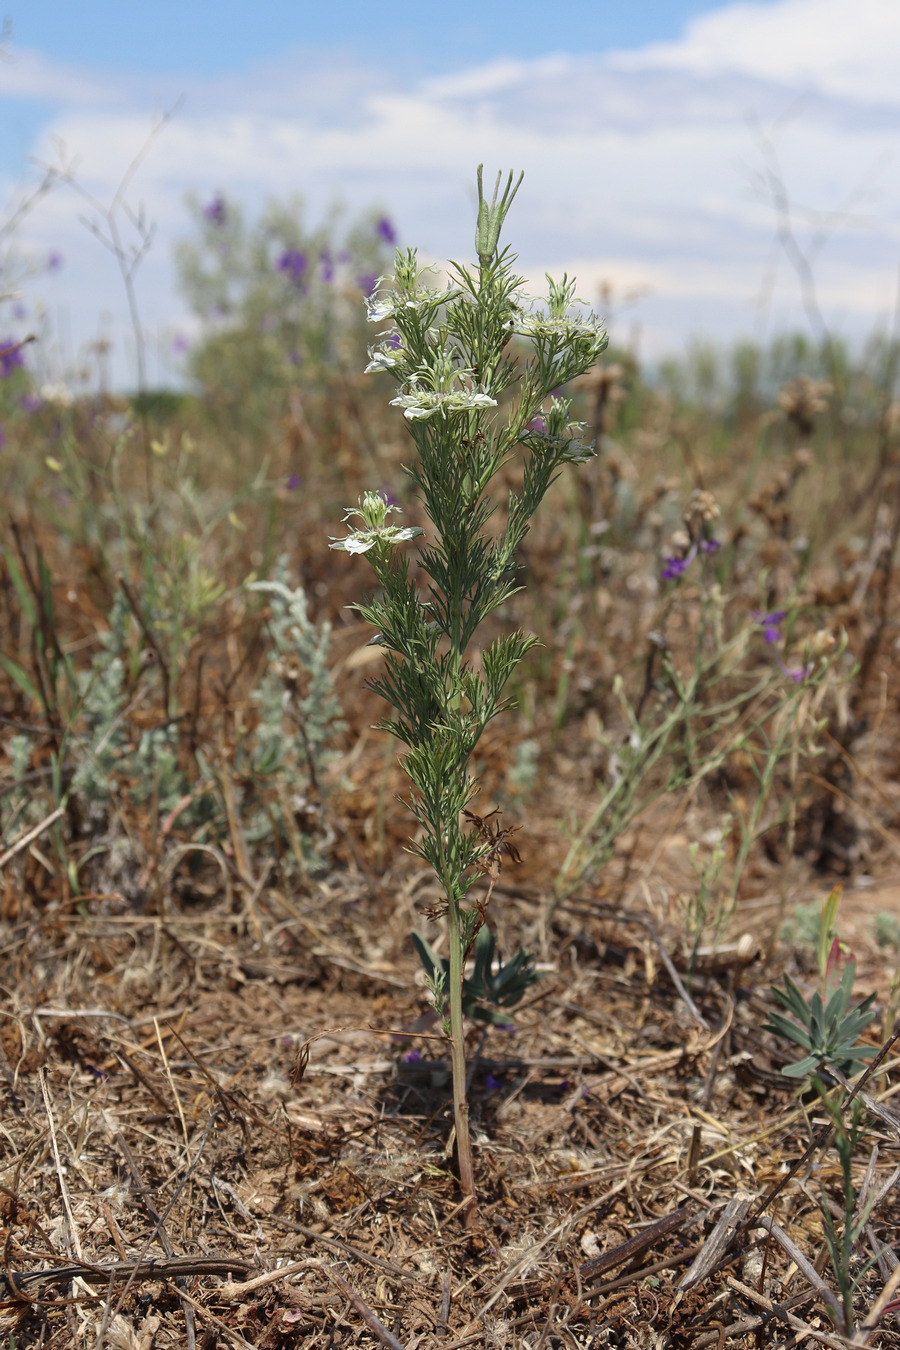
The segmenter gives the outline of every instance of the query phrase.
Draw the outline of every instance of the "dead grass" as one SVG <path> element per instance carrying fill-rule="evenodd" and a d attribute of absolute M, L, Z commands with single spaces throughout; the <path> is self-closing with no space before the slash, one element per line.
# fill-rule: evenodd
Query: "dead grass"
<path fill-rule="evenodd" d="M 758 1331 L 767 1345 L 789 1333 L 786 1310 L 820 1334 L 830 1325 L 814 1292 L 761 1230 L 730 1234 L 711 1273 L 687 1292 L 677 1290 L 730 1201 L 746 1196 L 756 1203 L 804 1152 L 815 1125 L 778 1072 L 781 1059 L 759 1027 L 768 1009 L 764 972 L 752 946 L 709 957 L 692 983 L 693 1014 L 667 975 L 660 945 L 683 965 L 676 929 L 626 921 L 589 894 L 558 910 L 545 980 L 515 1017 L 515 1030 L 471 1033 L 472 1107 L 480 1201 L 478 1233 L 465 1232 L 453 1171 L 448 1069 L 438 1038 L 405 1033 L 426 1006 L 404 937 L 415 878 L 385 877 L 375 892 L 365 876 L 347 867 L 289 897 L 264 886 L 252 922 L 246 905 L 199 901 L 168 914 L 75 913 L 58 903 L 5 926 L 2 960 L 2 1209 L 4 1236 L 3 1334 L 15 1346 L 401 1345 L 405 1347 L 645 1345 L 651 1332 L 675 1347 L 737 1342 Z M 820 1180 L 837 1192 L 839 1169 L 822 1150 L 780 1194 L 772 1215 L 789 1237 L 821 1269 Z M 506 931 L 528 932 L 538 895 L 510 885 L 501 900 Z M 889 1193 L 870 1225 L 873 1249 L 888 1246 L 899 1215 Z M 888 1129 L 869 1186 L 891 1172 L 898 1135 Z M 863 979 L 886 987 L 884 964 L 863 944 Z M 762 911 L 749 906 L 740 919 L 757 939 Z M 888 1098 L 895 1060 L 883 1067 L 876 1096 Z M 876 1266 L 859 1301 L 863 1307 L 881 1287 Z"/>
<path fill-rule="evenodd" d="M 662 447 L 679 443 L 655 424 L 597 467 L 586 500 L 565 483 L 525 550 L 527 595 L 514 615 L 547 638 L 520 684 L 521 719 L 493 729 L 478 752 L 485 810 L 502 797 L 524 864 L 505 868 L 491 912 L 504 951 L 524 943 L 539 951 L 545 977 L 506 1030 L 471 1030 L 469 1053 L 479 1206 L 478 1231 L 465 1230 L 454 1172 L 449 1072 L 440 1038 L 420 1022 L 428 1006 L 407 934 L 413 926 L 438 939 L 425 917 L 432 882 L 403 850 L 411 830 L 392 744 L 369 728 L 381 711 L 365 687 L 368 634 L 344 607 L 359 595 L 360 576 L 323 546 L 339 515 L 322 504 L 339 490 L 319 464 L 316 492 L 279 506 L 278 531 L 321 616 L 336 622 L 333 662 L 347 728 L 330 783 L 301 824 L 315 832 L 323 867 L 297 876 L 272 847 L 247 844 L 233 810 L 224 837 L 199 846 L 177 818 L 164 821 L 123 782 L 110 820 L 99 827 L 65 814 L 69 855 L 82 860 L 103 832 L 104 851 L 79 894 L 48 842 L 50 733 L 35 742 L 33 786 L 48 806 L 38 834 L 18 837 L 0 869 L 0 1338 L 12 1348 L 333 1347 L 674 1347 L 839 1344 L 817 1288 L 792 1260 L 798 1250 L 826 1280 L 818 1184 L 839 1199 L 838 1162 L 824 1143 L 794 1173 L 821 1121 L 779 1072 L 784 1057 L 761 1026 L 771 1005 L 767 987 L 787 960 L 799 981 L 811 971 L 775 944 L 781 917 L 846 878 L 842 928 L 857 952 L 860 986 L 880 993 L 873 1043 L 886 1037 L 893 964 L 871 941 L 871 915 L 899 908 L 895 543 L 878 513 L 845 520 L 803 586 L 821 625 L 845 631 L 862 670 L 829 707 L 823 755 L 778 789 L 797 795 L 795 851 L 778 830 L 753 851 L 730 929 L 698 959 L 688 992 L 683 900 L 696 884 L 688 852 L 751 787 L 738 756 L 699 789 L 660 799 L 629 826 L 608 866 L 542 922 L 571 827 L 611 771 L 599 726 L 615 727 L 614 673 L 639 697 L 661 599 L 653 576 L 680 488 L 653 476 Z M 183 755 L 204 746 L 228 795 L 236 737 L 253 714 L 248 695 L 266 649 L 263 628 L 234 598 L 198 636 L 177 669 Z M 721 461 L 702 470 L 723 496 L 734 606 L 758 604 L 760 568 L 780 595 L 798 575 L 792 537 L 803 525 L 803 495 L 761 465 L 758 508 Z M 57 537 L 36 513 L 21 513 L 25 553 L 51 558 L 60 629 L 73 652 L 89 653 L 112 594 L 100 553 Z M 879 1253 L 857 1296 L 861 1318 L 891 1276 L 898 1202 L 891 1188 L 874 1211 L 860 1259 Z M 856 1181 L 873 1192 L 893 1172 L 899 1135 L 890 1118 L 875 1117 Z M 29 639 L 7 573 L 0 575 L 4 649 L 25 664 Z M 691 650 L 697 598 L 686 582 L 667 614 L 675 652 Z M 539 744 L 537 779 L 517 797 L 508 773 L 523 736 Z M 341 506 L 374 465 L 343 445 Z M 265 543 L 251 527 L 227 562 L 236 585 Z M 8 723 L 31 725 L 41 716 L 10 684 L 2 699 Z M 890 1055 L 869 1087 L 874 1101 L 890 1102 L 900 1060 Z M 785 1241 L 753 1223 L 777 1184 L 786 1183 L 766 1211 Z M 897 1340 L 896 1315 L 888 1299 L 879 1344 Z M 134 729 L 162 716 L 153 699 L 133 712 Z M 814 512 L 838 511 L 817 479 Z M 628 497 L 631 522 L 617 536 L 614 514 Z M 892 503 L 898 488 L 888 461 L 881 496 Z M 615 530 L 589 533 L 602 516 Z"/>

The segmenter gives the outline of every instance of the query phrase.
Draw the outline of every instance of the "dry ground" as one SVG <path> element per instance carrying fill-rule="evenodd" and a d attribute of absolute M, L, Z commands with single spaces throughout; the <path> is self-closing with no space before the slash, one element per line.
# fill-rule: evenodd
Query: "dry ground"
<path fill-rule="evenodd" d="M 678 1288 L 729 1205 L 748 1198 L 751 1211 L 803 1154 L 821 1117 L 778 1072 L 784 1054 L 760 1026 L 772 1005 L 763 955 L 778 907 L 777 868 L 770 867 L 770 893 L 745 904 L 721 953 L 701 959 L 688 996 L 671 965 L 685 967 L 678 929 L 650 904 L 631 922 L 630 901 L 674 891 L 685 840 L 672 830 L 647 882 L 630 858 L 629 894 L 604 897 L 601 887 L 570 900 L 553 917 L 542 982 L 514 1015 L 514 1027 L 470 1033 L 471 1091 L 479 1190 L 478 1227 L 466 1230 L 454 1177 L 447 1063 L 435 1033 L 407 1034 L 427 1006 L 406 936 L 425 882 L 408 867 L 374 877 L 349 865 L 288 895 L 273 886 L 170 898 L 162 913 L 134 914 L 110 898 L 92 911 L 55 904 L 5 923 L 2 954 L 0 1181 L 4 1239 L 3 1334 L 10 1346 L 288 1346 L 388 1345 L 393 1347 L 787 1344 L 802 1325 L 834 1345 L 821 1300 L 781 1247 L 759 1227 L 729 1230 L 709 1273 L 687 1291 Z M 767 1210 L 819 1272 L 824 1268 L 819 1183 L 839 1199 L 839 1171 L 834 1153 L 820 1147 Z M 881 1014 L 871 1038 L 881 1038 L 893 970 L 871 941 L 870 914 L 900 905 L 900 885 L 887 875 L 877 887 L 847 890 L 844 918 L 860 960 L 860 985 L 879 990 Z M 540 941 L 541 890 L 507 872 L 499 902 L 504 933 Z M 900 1133 L 875 1119 L 858 1163 L 872 1190 L 893 1173 Z M 900 1212 L 893 1190 L 877 1206 L 860 1259 L 893 1243 Z M 873 1302 L 895 1262 L 891 1252 L 861 1281 L 859 1316 Z M 880 1101 L 890 1097 L 900 1059 L 889 1055 L 872 1089 Z M 896 1339 L 888 1312 L 879 1343 Z"/>

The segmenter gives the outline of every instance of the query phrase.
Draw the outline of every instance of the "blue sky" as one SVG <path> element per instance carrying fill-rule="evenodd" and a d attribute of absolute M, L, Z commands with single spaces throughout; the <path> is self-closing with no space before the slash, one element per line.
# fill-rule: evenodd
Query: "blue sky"
<path fill-rule="evenodd" d="M 132 0 L 34 0 L 11 4 L 7 2 L 17 45 L 37 49 L 53 59 L 100 70 L 207 78 L 242 71 L 254 63 L 276 59 L 291 47 L 343 48 L 392 65 L 415 59 L 422 73 L 441 73 L 458 65 L 480 63 L 501 55 L 531 58 L 558 52 L 600 52 L 678 38 L 688 20 L 718 7 L 715 0 L 560 0 L 552 5 L 534 0 L 457 0 L 452 4 L 427 3 L 422 0 L 393 0 L 387 6 L 361 0 L 329 0 L 325 3 L 278 0 L 155 0 L 151 5 Z"/>
<path fill-rule="evenodd" d="M 508 225 L 521 268 L 537 289 L 546 270 L 578 275 L 580 293 L 593 300 L 602 290 L 615 335 L 651 361 L 697 337 L 725 342 L 805 325 L 797 280 L 777 242 L 773 187 L 780 180 L 789 194 L 797 240 L 813 255 L 821 308 L 833 330 L 858 339 L 891 321 L 900 249 L 900 3 L 896 0 L 604 0 L 544 7 L 529 0 L 429 5 L 401 0 L 385 7 L 348 0 L 289 5 L 285 0 L 157 0 L 152 6 L 120 0 L 12 0 L 13 35 L 0 66 L 0 228 L 49 163 L 62 172 L 53 190 L 24 217 L 11 242 L 21 271 L 20 324 L 43 324 L 44 340 L 32 349 L 48 379 L 68 378 L 98 335 L 113 341 L 115 379 L 126 384 L 131 371 L 125 300 L 113 260 L 84 226 L 90 212 L 72 182 L 107 203 L 160 113 L 183 100 L 136 173 L 127 201 L 155 224 L 154 243 L 137 276 L 137 294 L 151 346 L 151 380 L 179 378 L 178 351 L 200 331 L 176 287 L 173 248 L 192 229 L 187 200 L 223 193 L 252 216 L 270 199 L 302 198 L 311 224 L 339 201 L 351 215 L 377 206 L 393 217 L 403 243 L 415 243 L 428 260 L 464 256 L 470 246 L 474 166 L 525 168 L 526 178 Z"/>

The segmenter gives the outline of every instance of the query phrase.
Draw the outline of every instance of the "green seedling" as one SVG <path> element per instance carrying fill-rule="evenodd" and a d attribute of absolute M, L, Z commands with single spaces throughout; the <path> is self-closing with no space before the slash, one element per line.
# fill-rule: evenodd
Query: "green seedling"
<path fill-rule="evenodd" d="M 875 997 L 874 993 L 848 1011 L 855 975 L 855 962 L 851 959 L 846 964 L 840 982 L 825 1002 L 817 989 L 808 1002 L 790 977 L 784 976 L 785 989 L 772 988 L 772 992 L 794 1020 L 777 1013 L 772 1012 L 764 1028 L 800 1046 L 808 1053 L 798 1062 L 784 1066 L 781 1071 L 786 1077 L 803 1078 L 822 1068 L 835 1067 L 845 1076 L 851 1076 L 863 1069 L 865 1060 L 876 1054 L 876 1047 L 857 1044 L 859 1035 L 876 1015 L 870 1009 Z"/>
<path fill-rule="evenodd" d="M 876 1047 L 857 1044 L 859 1035 L 873 1021 L 875 1014 L 871 1009 L 875 993 L 850 1009 L 856 966 L 853 956 L 847 957 L 836 932 L 836 921 L 842 888 L 836 886 L 823 904 L 816 945 L 820 987 L 807 1000 L 789 976 L 784 975 L 784 989 L 773 987 L 772 993 L 791 1017 L 773 1011 L 764 1027 L 808 1052 L 800 1060 L 781 1069 L 784 1076 L 800 1079 L 815 1074 L 822 1068 L 836 1068 L 845 1077 L 854 1075 L 864 1067 L 865 1060 L 876 1055 Z"/>
<path fill-rule="evenodd" d="M 536 970 L 534 955 L 521 950 L 505 965 L 494 938 L 487 926 L 481 926 L 474 943 L 474 966 L 471 976 L 462 978 L 462 1008 L 465 1016 L 485 1023 L 502 1026 L 509 1023 L 508 1010 L 518 1004 L 528 989 L 541 978 Z M 411 939 L 428 977 L 429 988 L 439 992 L 435 1001 L 438 1012 L 442 1012 L 445 991 L 449 984 L 450 964 L 448 958 L 439 958 L 425 938 L 414 932 Z M 495 956 L 498 967 L 494 971 Z M 446 1030 L 449 1035 L 449 1021 Z"/>

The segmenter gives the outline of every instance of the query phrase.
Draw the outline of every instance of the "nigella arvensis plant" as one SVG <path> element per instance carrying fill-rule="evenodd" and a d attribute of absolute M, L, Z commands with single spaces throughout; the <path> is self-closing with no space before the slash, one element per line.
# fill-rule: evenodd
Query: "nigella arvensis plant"
<path fill-rule="evenodd" d="M 574 283 L 550 281 L 548 299 L 540 305 L 525 298 L 510 249 L 498 250 L 501 227 L 520 183 L 511 173 L 499 202 L 500 175 L 491 201 L 485 199 L 479 167 L 475 268 L 452 264 L 449 286 L 430 285 L 413 249 L 397 252 L 393 278 L 382 279 L 367 300 L 369 321 L 384 325 L 366 370 L 390 374 L 399 388 L 392 404 L 403 410 L 418 455 L 407 468 L 430 524 L 413 572 L 403 543 L 424 531 L 387 523 L 396 507 L 380 493 L 367 493 L 346 517 L 355 527 L 332 547 L 367 555 L 380 590 L 357 608 L 377 630 L 373 641 L 385 649 L 384 673 L 372 683 L 394 711 L 384 725 L 404 746 L 402 765 L 412 784 L 410 805 L 422 828 L 413 849 L 433 867 L 443 897 L 435 912 L 448 922 L 448 961 L 430 960 L 430 991 L 450 1045 L 459 1177 L 470 1225 L 475 1219 L 475 1187 L 468 1121 L 463 1008 L 476 1008 L 482 984 L 486 1000 L 509 1005 L 535 976 L 523 953 L 493 975 L 493 945 L 479 940 L 501 851 L 516 856 L 506 831 L 467 810 L 479 790 L 469 771 L 471 757 L 487 723 L 511 705 L 504 691 L 512 671 L 538 639 L 518 631 L 505 633 L 481 649 L 479 663 L 470 658 L 471 645 L 484 620 L 518 590 L 514 575 L 516 554 L 537 508 L 564 464 L 584 462 L 594 452 L 582 439 L 582 425 L 569 421 L 569 400 L 554 393 L 592 366 L 608 344 L 604 328 L 574 299 Z M 513 460 L 520 464 L 520 487 L 508 494 L 505 520 L 498 531 L 486 528 L 499 503 L 489 490 L 498 472 Z M 463 974 L 471 952 L 484 968 L 478 991 Z M 467 898 L 475 883 L 488 878 L 487 896 Z"/>

